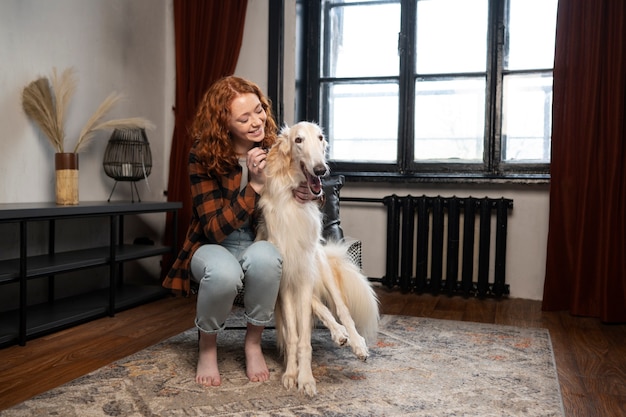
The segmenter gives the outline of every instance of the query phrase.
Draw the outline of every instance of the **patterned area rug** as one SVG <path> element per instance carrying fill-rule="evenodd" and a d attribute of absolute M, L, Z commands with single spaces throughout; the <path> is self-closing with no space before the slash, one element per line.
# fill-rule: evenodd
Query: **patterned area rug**
<path fill-rule="evenodd" d="M 197 347 L 197 332 L 192 329 L 2 412 L 0 416 L 282 416 L 564 416 L 550 338 L 547 330 L 399 316 L 383 316 L 377 345 L 371 347 L 370 358 L 365 362 L 358 361 L 349 349 L 335 346 L 325 328 L 315 329 L 313 337 L 313 369 L 317 384 L 318 396 L 310 398 L 293 390 L 288 391 L 281 384 L 282 360 L 276 351 L 274 330 L 267 329 L 264 334 L 264 350 L 272 375 L 267 383 L 251 383 L 246 379 L 243 346 L 244 329 L 227 330 L 218 340 L 222 387 L 204 388 L 194 382 Z M 230 321 L 229 326 L 243 325 L 239 316 Z"/>

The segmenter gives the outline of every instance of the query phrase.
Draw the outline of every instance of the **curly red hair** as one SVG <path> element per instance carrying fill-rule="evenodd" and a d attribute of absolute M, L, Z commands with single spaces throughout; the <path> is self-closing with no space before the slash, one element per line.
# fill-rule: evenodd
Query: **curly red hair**
<path fill-rule="evenodd" d="M 259 99 L 267 115 L 265 126 L 265 137 L 259 146 L 270 148 L 276 140 L 277 132 L 277 126 L 272 113 L 271 102 L 256 84 L 248 80 L 234 76 L 227 76 L 217 81 L 207 90 L 198 106 L 195 117 L 191 124 L 190 133 L 193 139 L 198 141 L 197 148 L 197 155 L 205 164 L 209 172 L 218 175 L 224 175 L 238 165 L 238 158 L 234 149 L 228 128 L 229 123 L 231 102 L 238 96 L 250 93 L 255 94 Z"/>

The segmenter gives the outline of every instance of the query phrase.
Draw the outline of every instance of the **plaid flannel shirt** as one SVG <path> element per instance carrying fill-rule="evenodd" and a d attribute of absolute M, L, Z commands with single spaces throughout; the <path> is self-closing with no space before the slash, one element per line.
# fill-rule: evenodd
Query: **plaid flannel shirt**
<path fill-rule="evenodd" d="M 253 229 L 255 224 L 254 210 L 260 197 L 249 184 L 240 190 L 242 171 L 240 166 L 235 167 L 232 171 L 221 177 L 216 177 L 209 175 L 197 156 L 194 145 L 190 151 L 188 167 L 190 179 L 193 211 L 191 220 L 184 243 L 173 265 L 163 283 L 164 287 L 175 290 L 179 290 L 188 295 L 190 291 L 190 262 L 193 255 L 200 246 L 206 244 L 220 244 L 232 231 L 239 229 L 248 219 Z"/>

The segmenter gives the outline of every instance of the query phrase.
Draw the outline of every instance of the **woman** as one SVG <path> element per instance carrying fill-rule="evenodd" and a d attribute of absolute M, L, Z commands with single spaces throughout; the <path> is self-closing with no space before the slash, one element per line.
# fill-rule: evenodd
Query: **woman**
<path fill-rule="evenodd" d="M 198 285 L 198 292 L 195 323 L 199 332 L 199 356 L 195 380 L 201 385 L 220 386 L 221 378 L 217 364 L 217 334 L 223 328 L 239 289 L 245 284 L 244 305 L 247 328 L 245 339 L 246 373 L 250 381 L 259 382 L 269 380 L 269 372 L 261 348 L 261 336 L 266 325 L 272 321 L 282 269 L 282 259 L 275 247 L 267 241 L 254 242 L 255 208 L 265 185 L 266 150 L 276 141 L 277 127 L 272 115 L 270 103 L 256 84 L 238 77 L 230 76 L 219 80 L 210 87 L 201 101 L 191 127 L 191 135 L 195 140 L 189 153 L 189 170 L 193 207 L 192 219 L 182 248 L 163 284 L 167 288 L 179 290 L 189 294 L 192 280 Z M 312 195 L 305 183 L 294 192 L 294 198 L 301 202 L 311 199 Z"/>

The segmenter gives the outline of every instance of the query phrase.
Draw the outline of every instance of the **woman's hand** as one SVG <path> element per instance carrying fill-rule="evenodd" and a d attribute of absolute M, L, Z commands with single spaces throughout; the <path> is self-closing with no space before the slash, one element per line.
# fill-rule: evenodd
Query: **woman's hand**
<path fill-rule="evenodd" d="M 266 165 L 267 152 L 262 147 L 253 147 L 247 154 L 246 163 L 250 176 L 250 184 L 258 194 L 262 193 L 265 183 L 265 178 L 264 169 Z"/>
<path fill-rule="evenodd" d="M 302 181 L 297 188 L 292 191 L 295 199 L 299 202 L 303 204 L 316 198 L 311 192 L 306 181 Z"/>

